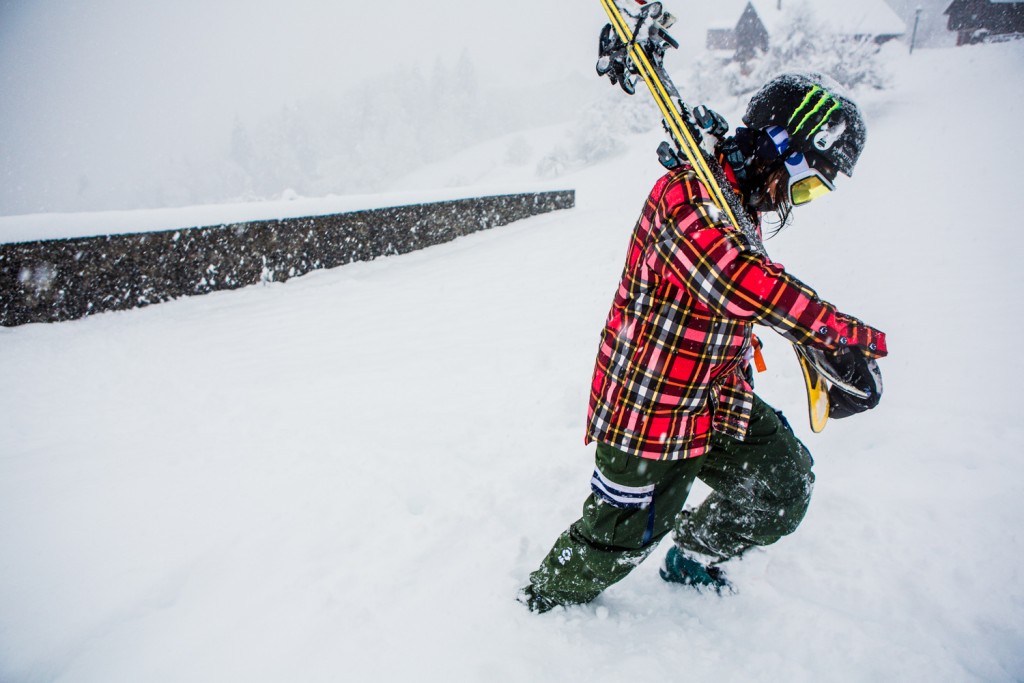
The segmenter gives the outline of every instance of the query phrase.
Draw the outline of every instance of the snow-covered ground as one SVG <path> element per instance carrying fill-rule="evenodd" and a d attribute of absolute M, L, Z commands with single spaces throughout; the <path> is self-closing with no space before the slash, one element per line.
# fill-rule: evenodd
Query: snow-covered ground
<path fill-rule="evenodd" d="M 1016 201 L 1022 141 L 1024 43 L 917 53 L 897 64 L 896 89 L 866 98 L 871 137 L 857 174 L 834 195 L 800 211 L 795 226 L 768 244 L 771 254 L 828 299 L 890 333 L 885 397 L 879 410 L 808 433 L 795 359 L 783 341 L 766 334 L 768 371 L 758 379 L 761 395 L 786 411 L 816 457 L 817 487 L 809 515 L 798 533 L 730 567 L 740 593 L 724 599 L 666 585 L 656 575 L 661 552 L 591 605 L 531 616 L 512 598 L 560 531 L 576 517 L 587 490 L 593 454 L 581 444 L 587 389 L 600 329 L 617 280 L 632 223 L 657 175 L 656 134 L 634 137 L 630 152 L 558 179 L 578 190 L 576 210 L 545 215 L 421 252 L 312 274 L 298 279 L 59 324 L 0 329 L 0 674 L 1 681 L 659 681 L 1011 681 L 1024 679 L 1024 433 L 1020 421 L 1022 238 Z M 435 177 L 454 178 L 462 171 L 451 161 Z"/>

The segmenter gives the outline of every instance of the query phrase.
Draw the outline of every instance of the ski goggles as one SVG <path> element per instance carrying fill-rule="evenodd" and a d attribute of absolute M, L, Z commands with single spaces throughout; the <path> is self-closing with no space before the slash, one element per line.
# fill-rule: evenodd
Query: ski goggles
<path fill-rule="evenodd" d="M 823 175 L 809 165 L 804 154 L 797 152 L 788 153 L 790 143 L 788 133 L 784 128 L 777 126 L 771 126 L 765 131 L 774 144 L 778 153 L 783 159 L 789 176 L 788 189 L 790 200 L 794 206 L 805 204 L 835 190 L 834 185 Z"/>

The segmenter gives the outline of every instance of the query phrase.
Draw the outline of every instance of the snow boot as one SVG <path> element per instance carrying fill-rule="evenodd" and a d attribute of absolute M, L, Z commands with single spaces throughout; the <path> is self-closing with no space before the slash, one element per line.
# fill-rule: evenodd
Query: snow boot
<path fill-rule="evenodd" d="M 530 584 L 520 590 L 516 596 L 516 600 L 527 607 L 531 612 L 539 614 L 545 613 L 559 606 L 559 603 L 537 592 L 534 586 Z"/>
<path fill-rule="evenodd" d="M 713 565 L 706 565 L 681 551 L 678 546 L 673 545 L 666 555 L 664 567 L 658 570 L 662 579 L 671 583 L 677 583 L 693 587 L 699 590 L 711 588 L 718 594 L 734 592 L 731 584 L 727 579 L 723 570 Z"/>

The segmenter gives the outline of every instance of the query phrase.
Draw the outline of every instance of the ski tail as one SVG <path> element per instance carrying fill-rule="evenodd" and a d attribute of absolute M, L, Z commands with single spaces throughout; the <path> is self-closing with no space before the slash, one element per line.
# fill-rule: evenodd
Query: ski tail
<path fill-rule="evenodd" d="M 827 380 L 819 372 L 803 346 L 794 345 L 804 380 L 807 395 L 809 419 L 812 432 L 819 433 L 823 431 L 829 418 L 830 406 L 828 394 L 829 386 Z"/>

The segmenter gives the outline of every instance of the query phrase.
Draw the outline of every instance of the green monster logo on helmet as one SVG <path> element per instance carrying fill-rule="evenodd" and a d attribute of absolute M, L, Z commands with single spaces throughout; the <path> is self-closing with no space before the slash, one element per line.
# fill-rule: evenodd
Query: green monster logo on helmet
<path fill-rule="evenodd" d="M 833 94 L 814 84 L 788 121 L 787 130 L 807 107 L 811 107 L 799 122 L 796 127 L 790 131 L 791 135 L 797 135 L 806 123 L 817 113 L 827 106 L 829 107 L 816 125 L 806 133 L 804 137 L 811 138 L 828 122 L 833 113 L 843 108 L 841 102 Z M 814 98 L 820 96 L 814 104 Z"/>

